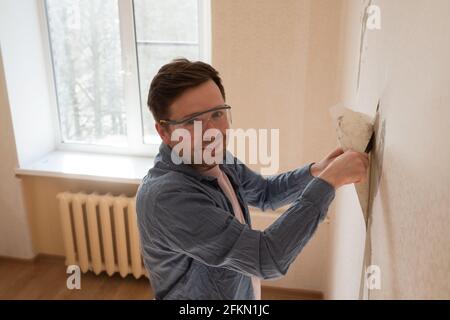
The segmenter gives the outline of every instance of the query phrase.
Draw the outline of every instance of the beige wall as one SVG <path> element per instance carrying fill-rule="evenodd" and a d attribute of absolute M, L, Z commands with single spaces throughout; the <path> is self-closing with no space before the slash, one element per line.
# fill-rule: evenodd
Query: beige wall
<path fill-rule="evenodd" d="M 137 189 L 137 185 L 121 184 L 64 179 L 60 178 L 36 177 L 27 176 L 22 178 L 26 197 L 25 202 L 32 228 L 32 236 L 35 252 L 50 255 L 64 255 L 64 246 L 62 234 L 61 223 L 56 195 L 60 192 L 68 191 L 71 192 L 83 192 L 87 193 L 96 192 L 100 194 L 110 193 L 114 195 L 118 195 L 123 194 L 127 196 L 135 196 Z"/>
<path fill-rule="evenodd" d="M 247 1 L 233 0 L 229 1 L 217 0 L 212 2 L 212 62 L 222 75 L 227 95 L 227 101 L 233 108 L 233 126 L 241 128 L 280 128 L 280 141 L 284 143 L 280 156 L 282 169 L 297 167 L 303 160 L 303 117 L 305 113 L 310 13 L 310 1 L 286 0 L 288 1 L 254 0 Z"/>
<path fill-rule="evenodd" d="M 342 1 L 313 0 L 285 0 L 281 1 L 261 0 L 244 1 L 238 0 L 217 0 L 212 2 L 212 22 L 213 46 L 212 63 L 221 72 L 227 94 L 227 102 L 233 106 L 233 126 L 245 128 L 280 128 L 280 171 L 296 168 L 308 162 L 317 161 L 334 148 L 336 143 L 328 112 L 329 107 L 339 102 L 338 74 L 339 68 L 338 63 L 339 33 Z M 328 241 L 329 224 L 322 224 L 315 236 L 292 266 L 286 278 L 278 282 L 286 286 L 325 291 L 327 286 Z M 260 225 L 264 225 L 274 219 L 262 219 Z"/>
<path fill-rule="evenodd" d="M 371 235 L 371 264 L 380 266 L 381 272 L 381 290 L 368 291 L 369 299 L 450 298 L 450 218 L 447 199 L 450 191 L 450 151 L 448 144 L 450 121 L 450 59 L 450 43 L 448 39 L 450 2 L 446 0 L 426 1 L 416 0 L 372 1 L 381 8 L 382 20 L 381 30 L 367 30 L 362 55 L 360 87 L 357 91 L 357 79 L 360 44 L 361 15 L 365 7 L 363 2 L 347 0 L 345 4 L 345 53 L 343 57 L 342 90 L 343 101 L 368 114 L 374 114 L 380 99 L 380 125 L 377 130 L 377 141 L 371 171 L 371 223 L 369 227 Z M 337 216 L 341 219 L 332 231 L 334 259 L 331 272 L 333 280 L 327 293 L 330 298 L 358 298 L 358 287 L 354 284 L 359 281 L 352 272 L 361 260 L 361 237 L 364 231 L 360 219 L 360 207 L 353 205 L 357 199 L 354 190 L 348 189 L 343 191 L 338 199 Z M 345 270 L 343 261 L 351 261 Z M 385 128 L 384 135 L 381 128 L 384 122 Z M 350 252 L 352 245 L 356 250 Z"/>
<path fill-rule="evenodd" d="M 355 189 L 353 185 L 346 185 L 337 190 L 334 205 L 333 223 L 330 227 L 329 234 L 329 258 L 327 274 L 328 278 L 324 292 L 326 299 L 358 299 L 359 295 L 364 251 L 365 229 L 363 215 Z M 364 3 L 362 1 L 342 0 L 340 28 L 339 45 L 337 51 L 338 60 L 337 83 L 339 98 L 339 102 L 348 107 L 357 106 L 356 101 L 357 92 L 356 90 L 357 68 L 359 60 L 361 25 L 361 14 Z"/>

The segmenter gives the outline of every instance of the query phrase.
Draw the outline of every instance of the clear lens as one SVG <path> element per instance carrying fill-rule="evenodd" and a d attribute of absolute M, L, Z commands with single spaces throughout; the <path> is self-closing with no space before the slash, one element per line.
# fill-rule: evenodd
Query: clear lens
<path fill-rule="evenodd" d="M 194 128 L 195 122 L 200 122 L 203 126 L 207 125 L 210 121 L 216 126 L 223 126 L 227 124 L 231 125 L 231 109 L 219 109 L 217 110 L 212 110 L 208 112 L 195 117 L 190 118 L 178 124 L 174 125 L 175 128 L 184 128 L 190 130 Z"/>

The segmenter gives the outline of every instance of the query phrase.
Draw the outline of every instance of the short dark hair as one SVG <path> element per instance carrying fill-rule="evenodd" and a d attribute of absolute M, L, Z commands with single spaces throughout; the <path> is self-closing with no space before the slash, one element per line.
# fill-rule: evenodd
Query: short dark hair
<path fill-rule="evenodd" d="M 175 99 L 188 89 L 202 84 L 212 79 L 219 88 L 223 98 L 225 101 L 225 91 L 218 71 L 208 64 L 200 61 L 193 62 L 183 58 L 177 58 L 161 67 L 151 83 L 149 91 L 147 104 L 155 120 L 156 121 L 168 119 L 169 111 L 169 107 Z"/>

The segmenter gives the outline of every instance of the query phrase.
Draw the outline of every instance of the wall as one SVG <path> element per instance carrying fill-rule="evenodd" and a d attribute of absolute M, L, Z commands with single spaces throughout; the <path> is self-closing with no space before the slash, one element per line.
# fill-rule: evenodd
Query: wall
<path fill-rule="evenodd" d="M 32 237 L 34 246 L 37 253 L 64 256 L 64 246 L 58 204 L 55 196 L 60 192 L 68 191 L 71 192 L 83 192 L 87 193 L 96 192 L 100 194 L 110 193 L 114 195 L 118 195 L 123 194 L 127 196 L 135 196 L 137 189 L 137 185 L 115 183 L 85 181 L 72 179 L 53 178 L 45 177 L 34 177 L 28 176 L 22 178 L 26 196 L 25 201 L 27 210 L 30 214 L 30 220 Z"/>
<path fill-rule="evenodd" d="M 25 209 L 21 181 L 14 176 L 14 169 L 18 164 L 18 160 L 11 118 L 9 101 L 4 72 L 2 56 L 0 51 L 0 149 L 1 158 L 0 173 L 0 256 L 10 256 L 22 258 L 32 258 L 34 254 L 31 240 L 29 223 Z"/>
<path fill-rule="evenodd" d="M 353 185 L 346 185 L 337 190 L 334 202 L 335 206 L 335 211 L 333 215 L 333 223 L 330 227 L 329 238 L 329 260 L 327 272 L 328 279 L 325 291 L 325 299 L 358 299 L 360 287 L 364 251 L 365 229 L 363 215 L 355 189 Z M 338 58 L 338 64 L 337 78 L 339 94 L 339 102 L 346 106 L 356 108 L 356 91 L 357 68 L 359 60 L 361 25 L 361 13 L 364 5 L 362 1 L 344 0 L 339 15 L 341 16 L 339 40 L 339 44 L 336 51 Z"/>
<path fill-rule="evenodd" d="M 21 165 L 36 161 L 49 152 L 53 150 L 55 146 L 54 115 L 52 111 L 55 105 L 50 90 L 52 83 L 49 79 L 50 71 L 47 67 L 47 57 L 49 53 L 46 49 L 45 32 L 41 27 L 42 11 L 42 0 L 26 0 L 22 1 L 2 0 L 0 4 L 0 37 L 6 83 L 9 99 L 11 116 L 13 120 L 15 139 L 19 164 Z"/>
<path fill-rule="evenodd" d="M 236 0 L 226 1 L 212 1 L 212 63 L 221 73 L 227 94 L 227 101 L 233 108 L 233 126 L 240 128 L 280 128 L 280 140 L 291 148 L 281 148 L 280 160 L 282 169 L 297 167 L 304 154 L 302 145 L 303 137 L 303 119 L 305 110 L 308 54 L 309 47 L 310 1 L 287 0 L 282 2 L 267 0 L 259 1 L 255 0 L 245 1 Z"/>
<path fill-rule="evenodd" d="M 296 168 L 306 163 L 319 160 L 336 146 L 336 142 L 328 112 L 329 107 L 339 102 L 338 74 L 339 68 L 338 63 L 339 33 L 342 1 L 309 0 L 253 0 L 249 1 L 233 0 L 212 0 L 212 43 L 213 47 L 212 62 L 222 75 L 227 95 L 227 101 L 233 108 L 233 126 L 243 128 L 280 128 L 280 171 Z M 314 237 L 297 259 L 285 278 L 268 284 L 274 284 L 320 291 L 326 291 L 329 238 L 328 224 L 322 224 Z M 268 215 L 255 220 L 255 224 L 262 227 L 271 223 L 276 216 Z M 250 166 L 257 170 L 259 166 Z M 331 207 L 329 214 L 333 216 Z"/>
<path fill-rule="evenodd" d="M 55 144 L 55 137 L 51 110 L 53 106 L 50 100 L 48 71 L 45 65 L 45 50 L 40 25 L 39 4 L 43 1 L 29 0 L 20 1 L 2 0 L 0 4 L 0 26 L 1 60 L 2 67 L 0 71 L 1 102 L 0 107 L 0 132 L 2 138 L 0 142 L 1 165 L 0 178 L 0 255 L 4 255 L 28 259 L 34 256 L 24 202 L 21 181 L 14 176 L 14 168 L 20 165 L 35 161 L 53 149 Z"/>
<path fill-rule="evenodd" d="M 367 291 L 368 299 L 383 299 L 450 298 L 450 236 L 449 232 L 450 218 L 446 199 L 450 190 L 450 150 L 447 145 L 450 125 L 450 97 L 448 89 L 450 85 L 450 43 L 448 39 L 450 2 L 443 0 L 429 2 L 417 0 L 372 1 L 381 8 L 381 30 L 366 30 L 365 37 L 361 37 L 361 16 L 368 2 L 345 0 L 343 65 L 342 80 L 342 101 L 357 110 L 373 115 L 380 100 L 376 147 L 374 151 L 371 172 L 371 221 L 369 225 L 371 250 L 371 264 L 379 266 L 381 271 L 381 289 Z M 359 207 L 355 206 L 356 196 L 353 189 L 346 189 L 340 195 L 336 212 L 341 222 L 332 230 L 334 259 L 330 272 L 335 281 L 331 283 L 328 293 L 329 298 L 357 298 L 359 276 L 353 274 L 362 259 L 361 241 L 364 233 Z M 358 89 L 358 70 L 361 57 L 361 75 Z M 349 269 L 344 268 L 345 262 L 349 262 Z M 351 284 L 350 290 L 347 281 Z"/>

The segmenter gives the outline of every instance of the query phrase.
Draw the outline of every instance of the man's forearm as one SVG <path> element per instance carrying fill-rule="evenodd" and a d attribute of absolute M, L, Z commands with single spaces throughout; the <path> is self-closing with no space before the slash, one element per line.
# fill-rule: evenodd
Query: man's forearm
<path fill-rule="evenodd" d="M 262 233 L 262 243 L 263 249 L 260 249 L 261 259 L 262 263 L 261 268 L 262 273 L 266 279 L 271 278 L 278 277 L 285 274 L 289 266 L 294 260 L 313 235 L 317 228 L 319 222 L 323 220 L 326 215 L 329 206 L 335 195 L 335 189 L 325 181 L 319 178 L 314 178 L 307 186 L 302 194 L 284 214 L 279 218 Z"/>
<path fill-rule="evenodd" d="M 265 197 L 266 201 L 263 207 L 265 209 L 269 208 L 273 210 L 293 202 L 302 194 L 306 187 L 314 178 L 311 171 L 313 164 L 309 164 L 299 168 L 273 176 L 267 177 L 267 187 L 265 191 L 266 195 Z"/>

